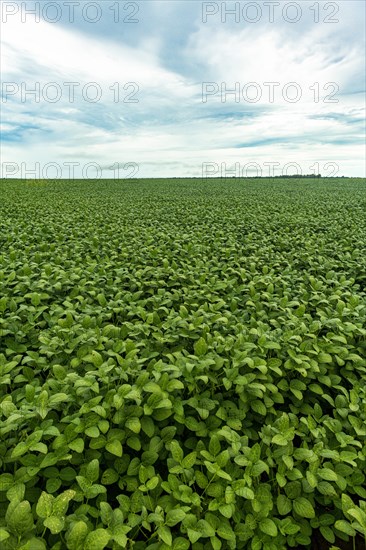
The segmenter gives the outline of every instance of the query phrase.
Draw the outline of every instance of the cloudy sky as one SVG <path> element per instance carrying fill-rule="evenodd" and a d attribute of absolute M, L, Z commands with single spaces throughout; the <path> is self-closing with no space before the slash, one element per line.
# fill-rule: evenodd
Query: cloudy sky
<path fill-rule="evenodd" d="M 365 177 L 365 4 L 364 0 L 314 1 L 201 2 L 197 0 L 87 1 L 13 1 L 1 0 L 2 132 L 2 177 L 70 177 L 151 177 L 219 175 L 261 175 L 301 172 Z"/>

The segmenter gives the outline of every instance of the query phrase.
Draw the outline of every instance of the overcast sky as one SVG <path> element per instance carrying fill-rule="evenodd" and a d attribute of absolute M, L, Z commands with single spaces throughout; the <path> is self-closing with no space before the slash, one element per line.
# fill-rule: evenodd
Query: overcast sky
<path fill-rule="evenodd" d="M 32 177 L 32 170 L 45 177 L 68 176 L 140 177 L 222 175 L 269 175 L 269 171 L 294 173 L 298 165 L 303 172 L 365 177 L 365 4 L 364 0 L 329 2 L 300 1 L 204 2 L 193 0 L 143 0 L 138 2 L 98 1 L 17 2 L 1 0 L 2 48 L 2 176 Z"/>

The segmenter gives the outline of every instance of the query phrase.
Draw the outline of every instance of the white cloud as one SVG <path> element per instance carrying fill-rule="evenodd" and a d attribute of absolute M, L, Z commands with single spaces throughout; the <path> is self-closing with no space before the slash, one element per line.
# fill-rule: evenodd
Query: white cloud
<path fill-rule="evenodd" d="M 245 159 L 262 163 L 279 161 L 283 164 L 290 161 L 309 166 L 316 162 L 339 162 L 341 173 L 364 176 L 364 153 L 362 149 L 362 118 L 364 114 L 363 95 L 358 94 L 362 72 L 362 39 L 345 41 L 344 27 L 299 26 L 299 33 L 289 32 L 285 25 L 253 26 L 246 28 L 218 25 L 198 25 L 196 18 L 187 29 L 185 47 L 180 49 L 171 37 L 168 46 L 160 34 L 141 36 L 138 47 L 133 47 L 112 36 L 106 39 L 68 26 L 33 22 L 21 23 L 19 17 L 11 17 L 3 27 L 2 74 L 4 82 L 26 83 L 29 89 L 38 81 L 42 90 L 47 82 L 57 82 L 61 87 L 63 95 L 59 103 L 21 101 L 18 93 L 3 104 L 4 132 L 3 159 L 10 162 L 20 158 L 26 163 L 66 162 L 80 158 L 82 162 L 97 162 L 103 166 L 117 162 L 140 162 L 140 176 L 177 175 L 200 175 L 202 161 L 234 163 Z M 219 93 L 202 104 L 201 95 L 202 81 L 226 82 L 228 90 L 237 82 L 242 86 L 250 81 L 261 85 L 262 98 L 257 104 L 241 99 L 237 104 L 229 94 L 223 104 Z M 137 82 L 139 103 L 114 103 L 111 84 Z M 197 65 L 190 75 L 183 71 L 166 69 L 164 51 L 169 45 L 178 57 Z M 80 89 L 87 82 L 98 82 L 103 94 L 99 103 L 90 103 L 81 96 Z M 292 104 L 282 97 L 283 86 L 296 81 L 302 90 L 301 101 Z M 329 81 L 339 84 L 338 103 L 324 103 L 324 96 L 333 90 L 323 88 Z M 177 2 L 166 7 L 160 28 L 178 13 Z M 76 90 L 74 103 L 68 102 L 68 91 L 63 82 L 81 82 Z M 268 101 L 269 89 L 264 82 L 277 82 L 274 104 Z M 320 100 L 315 102 L 313 85 L 319 82 Z M 156 3 L 156 14 L 162 9 L 161 3 Z M 197 81 L 197 67 L 203 68 Z M 124 98 L 131 88 L 122 92 Z"/>

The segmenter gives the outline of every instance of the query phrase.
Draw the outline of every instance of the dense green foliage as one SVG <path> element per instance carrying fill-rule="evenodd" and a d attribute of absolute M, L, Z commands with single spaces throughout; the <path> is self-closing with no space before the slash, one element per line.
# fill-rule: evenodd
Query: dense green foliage
<path fill-rule="evenodd" d="M 364 180 L 148 180 L 119 182 L 0 182 L 0 543 L 2 550 L 16 549 L 91 550 L 129 548 L 136 550 L 236 549 L 269 550 L 311 546 L 311 535 L 318 532 L 330 544 L 353 539 L 362 544 L 366 529 L 366 198 Z"/>

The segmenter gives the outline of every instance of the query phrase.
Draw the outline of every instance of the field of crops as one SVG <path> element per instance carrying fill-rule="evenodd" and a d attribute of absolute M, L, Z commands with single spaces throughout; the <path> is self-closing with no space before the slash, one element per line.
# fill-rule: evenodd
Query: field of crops
<path fill-rule="evenodd" d="M 307 180 L 170 180 L 18 182 L 0 181 L 0 550 L 91 550 L 131 548 L 135 550 L 195 550 L 316 548 L 322 539 L 322 548 L 364 548 L 366 544 L 366 181 L 361 179 Z"/>

